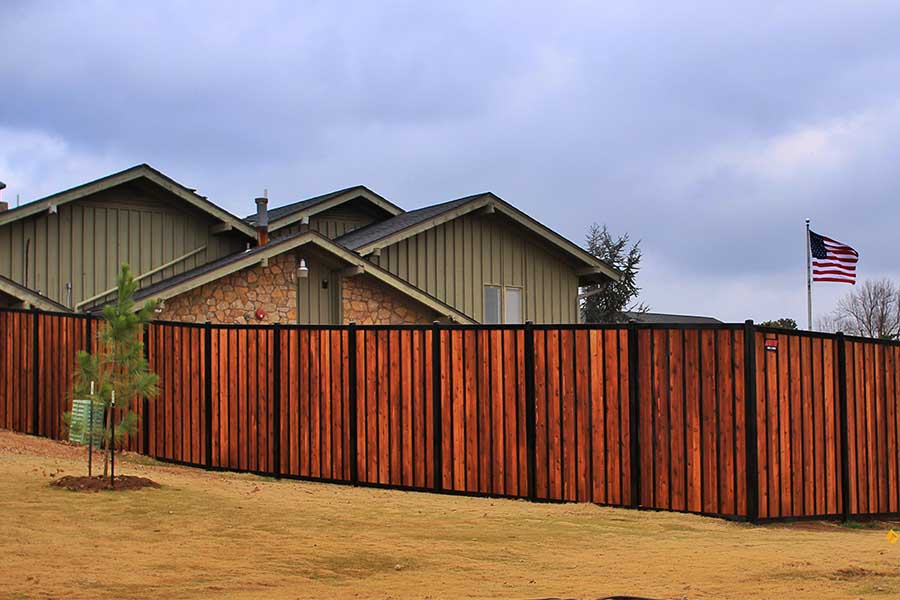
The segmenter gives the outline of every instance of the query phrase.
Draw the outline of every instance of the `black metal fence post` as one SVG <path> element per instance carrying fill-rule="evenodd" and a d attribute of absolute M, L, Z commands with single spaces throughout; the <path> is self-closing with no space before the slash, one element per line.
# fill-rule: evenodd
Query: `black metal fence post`
<path fill-rule="evenodd" d="M 357 485 L 359 481 L 358 472 L 358 414 L 357 383 L 358 379 L 357 366 L 357 327 L 355 322 L 350 322 L 348 332 L 348 383 L 350 387 L 348 391 L 349 415 L 348 433 L 349 437 L 349 478 L 352 485 Z"/>
<path fill-rule="evenodd" d="M 525 386 L 526 430 L 526 443 L 528 498 L 532 500 L 536 499 L 536 480 L 535 476 L 536 458 L 536 418 L 534 344 L 534 330 L 532 321 L 527 321 L 525 325 L 524 338 L 524 364 Z"/>
<path fill-rule="evenodd" d="M 441 376 L 441 345 L 440 322 L 434 320 L 432 328 L 432 374 L 433 454 L 434 489 L 438 491 L 443 490 L 442 473 L 442 418 L 441 399 L 442 395 Z"/>
<path fill-rule="evenodd" d="M 759 484 L 758 461 L 757 393 L 756 382 L 757 371 L 755 345 L 755 326 L 753 320 L 747 320 L 744 324 L 744 378 L 745 400 L 746 462 L 747 520 L 755 523 L 759 517 Z"/>
<path fill-rule="evenodd" d="M 32 401 L 32 410 L 33 414 L 32 425 L 32 435 L 39 435 L 40 429 L 40 412 L 39 393 L 40 379 L 39 358 L 40 354 L 39 349 L 39 311 L 33 306 L 31 312 L 33 321 L 32 342 L 32 390 L 33 394 Z"/>
<path fill-rule="evenodd" d="M 849 464 L 849 437 L 848 414 L 845 337 L 842 332 L 837 332 L 838 379 L 840 442 L 841 472 L 841 509 L 844 522 L 849 521 L 850 517 L 850 487 Z"/>
<path fill-rule="evenodd" d="M 205 358 L 204 369 L 204 411 L 205 447 L 205 463 L 207 467 L 212 466 L 212 364 L 213 360 L 212 353 L 212 329 L 210 320 L 204 323 L 204 354 Z"/>
<path fill-rule="evenodd" d="M 635 508 L 641 505 L 641 499 L 640 431 L 639 424 L 640 413 L 639 400 L 638 333 L 635 324 L 629 324 L 627 329 L 628 341 L 629 408 L 630 472 L 630 505 Z"/>
<path fill-rule="evenodd" d="M 281 364 L 281 323 L 275 323 L 273 331 L 274 347 L 271 356 L 274 363 L 273 376 L 273 385 L 274 389 L 272 394 L 273 414 L 273 434 L 274 438 L 273 447 L 273 464 L 270 470 L 278 478 L 280 478 L 281 472 L 281 373 L 282 369 Z"/>

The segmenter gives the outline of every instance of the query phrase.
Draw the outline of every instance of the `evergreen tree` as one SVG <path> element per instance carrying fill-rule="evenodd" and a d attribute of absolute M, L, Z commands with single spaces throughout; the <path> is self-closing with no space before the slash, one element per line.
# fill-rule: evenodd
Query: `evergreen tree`
<path fill-rule="evenodd" d="M 639 241 L 629 246 L 630 239 L 627 233 L 616 238 L 610 235 L 607 227 L 594 223 L 590 228 L 586 239 L 587 251 L 591 254 L 619 271 L 622 276 L 620 281 L 588 286 L 582 289 L 582 303 L 581 308 L 583 321 L 587 323 L 618 323 L 627 321 L 624 312 L 647 312 L 650 307 L 635 301 L 640 291 L 636 281 L 642 254 Z"/>
<path fill-rule="evenodd" d="M 143 330 L 153 316 L 156 303 L 149 302 L 136 311 L 133 296 L 139 288 L 128 265 L 123 264 L 117 280 L 117 294 L 115 302 L 104 307 L 102 314 L 103 321 L 97 333 L 95 353 L 79 352 L 76 357 L 77 364 L 73 390 L 75 397 L 89 397 L 91 382 L 94 382 L 94 401 L 104 409 L 110 408 L 115 391 L 118 420 L 115 427 L 116 439 L 112 439 L 113 411 L 107 410 L 102 437 L 106 450 L 104 465 L 104 477 L 107 473 L 108 464 L 117 441 L 124 435 L 136 430 L 138 415 L 129 409 L 132 399 L 155 397 L 158 393 L 158 376 L 150 371 L 143 349 Z"/>
<path fill-rule="evenodd" d="M 758 324 L 761 326 L 766 327 L 770 327 L 786 329 L 791 330 L 797 330 L 798 326 L 795 320 L 791 318 L 780 318 L 780 319 L 764 321 Z"/>

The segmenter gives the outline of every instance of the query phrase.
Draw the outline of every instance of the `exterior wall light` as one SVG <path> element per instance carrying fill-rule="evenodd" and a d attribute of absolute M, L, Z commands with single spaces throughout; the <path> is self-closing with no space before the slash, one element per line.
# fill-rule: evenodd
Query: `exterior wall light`
<path fill-rule="evenodd" d="M 305 259 L 301 258 L 297 270 L 297 276 L 300 278 L 307 278 L 309 274 L 309 270 L 306 263 Z"/>

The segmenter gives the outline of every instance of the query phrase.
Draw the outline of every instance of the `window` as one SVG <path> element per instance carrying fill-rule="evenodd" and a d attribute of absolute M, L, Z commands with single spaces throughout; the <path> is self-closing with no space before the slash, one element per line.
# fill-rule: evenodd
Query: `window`
<path fill-rule="evenodd" d="M 484 286 L 484 323 L 489 324 L 497 324 L 501 323 L 501 304 L 500 287 L 494 286 Z"/>
<path fill-rule="evenodd" d="M 522 288 L 506 287 L 505 292 L 504 305 L 504 324 L 517 324 L 522 323 Z"/>
<path fill-rule="evenodd" d="M 523 289 L 519 287 L 506 287 L 487 285 L 484 288 L 484 299 L 483 322 L 487 324 L 519 324 L 523 322 L 523 309 L 522 300 Z"/>

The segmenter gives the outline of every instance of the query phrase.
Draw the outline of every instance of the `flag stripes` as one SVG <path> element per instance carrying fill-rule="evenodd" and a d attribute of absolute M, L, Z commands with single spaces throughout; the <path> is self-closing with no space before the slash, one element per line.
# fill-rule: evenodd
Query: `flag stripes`
<path fill-rule="evenodd" d="M 858 251 L 847 245 L 822 235 L 809 231 L 809 239 L 812 269 L 813 281 L 848 283 L 855 284 L 856 276 L 856 265 L 859 259 Z"/>

